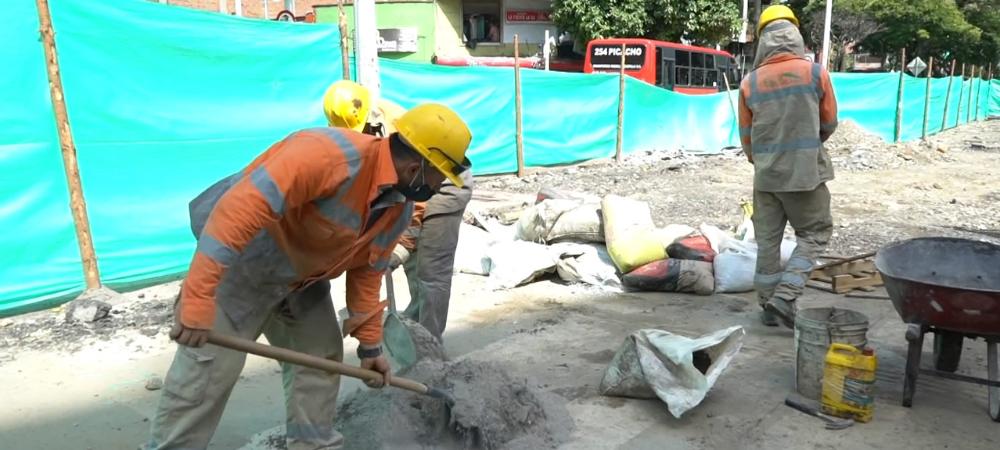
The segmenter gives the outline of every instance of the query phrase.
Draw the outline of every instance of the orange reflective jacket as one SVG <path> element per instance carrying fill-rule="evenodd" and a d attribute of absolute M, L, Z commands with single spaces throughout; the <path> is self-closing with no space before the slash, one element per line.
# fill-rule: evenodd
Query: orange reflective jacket
<path fill-rule="evenodd" d="M 273 146 L 251 163 L 217 199 L 200 233 L 198 247 L 183 285 L 179 319 L 186 327 L 210 329 L 214 320 L 216 291 L 229 268 L 242 265 L 275 280 L 258 280 L 263 283 L 280 281 L 294 288 L 300 288 L 314 281 L 335 278 L 347 272 L 346 302 L 352 314 L 363 314 L 377 307 L 383 274 L 393 248 L 410 221 L 413 205 L 391 188 L 398 182 L 388 140 L 336 128 L 317 128 L 297 132 Z M 353 333 L 363 344 L 374 344 L 381 341 L 381 322 L 376 315 Z M 276 250 L 256 248 L 271 245 Z M 267 239 L 259 239 L 259 234 L 266 234 Z"/>

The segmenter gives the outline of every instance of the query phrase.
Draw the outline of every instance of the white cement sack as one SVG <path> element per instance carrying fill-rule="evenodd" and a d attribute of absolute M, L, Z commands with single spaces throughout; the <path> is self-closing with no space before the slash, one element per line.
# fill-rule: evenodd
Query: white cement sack
<path fill-rule="evenodd" d="M 655 232 L 665 249 L 675 242 L 686 237 L 693 235 L 697 231 L 693 228 L 687 225 L 671 224 L 661 228 L 657 228 Z"/>
<path fill-rule="evenodd" d="M 556 266 L 557 272 L 562 280 L 572 283 L 582 283 L 605 288 L 611 291 L 621 292 L 622 285 L 613 262 L 605 246 L 598 244 L 587 244 L 561 243 L 552 245 L 550 248 L 561 254 L 561 259 Z"/>
<path fill-rule="evenodd" d="M 605 241 L 600 204 L 585 203 L 561 214 L 549 231 L 546 237 L 546 242 L 562 242 L 566 241 L 581 242 L 598 242 L 602 243 Z"/>
<path fill-rule="evenodd" d="M 735 326 L 693 339 L 657 329 L 641 329 L 629 335 L 607 369 L 599 387 L 601 395 L 640 398 L 658 398 L 665 402 L 671 414 L 677 419 L 701 402 L 740 349 L 745 332 L 741 326 Z"/>
<path fill-rule="evenodd" d="M 486 231 L 476 226 L 461 223 L 458 243 L 456 250 L 454 264 L 454 272 L 478 275 L 488 275 L 490 268 L 490 259 L 488 253 L 490 247 L 494 242 L 494 238 Z"/>
<path fill-rule="evenodd" d="M 730 239 L 723 242 L 719 248 L 723 251 L 715 256 L 713 263 L 715 278 L 715 292 L 722 293 L 733 293 L 748 292 L 754 289 L 753 281 L 756 270 L 757 247 L 756 243 Z M 784 267 L 796 245 L 795 241 L 783 240 L 781 246 L 781 265 Z"/>
<path fill-rule="evenodd" d="M 545 243 L 547 237 L 561 215 L 579 206 L 580 202 L 576 200 L 550 199 L 532 206 L 522 212 L 520 217 L 516 224 L 516 238 L 522 240 L 532 242 Z"/>
<path fill-rule="evenodd" d="M 546 273 L 554 271 L 559 259 L 558 253 L 543 245 L 531 242 L 514 240 L 516 241 L 499 243 L 490 247 L 488 253 L 490 260 L 489 283 L 490 289 L 507 289 L 516 287 L 529 282 Z"/>

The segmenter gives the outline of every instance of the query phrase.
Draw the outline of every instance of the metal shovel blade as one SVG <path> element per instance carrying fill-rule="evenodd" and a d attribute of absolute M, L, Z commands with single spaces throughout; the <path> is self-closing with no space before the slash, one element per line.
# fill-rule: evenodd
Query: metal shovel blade
<path fill-rule="evenodd" d="M 410 330 L 405 324 L 403 319 L 397 311 L 394 292 L 394 285 L 391 271 L 386 271 L 385 276 L 386 289 L 389 302 L 389 311 L 383 324 L 383 343 L 388 354 L 400 370 L 412 366 L 418 359 L 417 348 Z"/>

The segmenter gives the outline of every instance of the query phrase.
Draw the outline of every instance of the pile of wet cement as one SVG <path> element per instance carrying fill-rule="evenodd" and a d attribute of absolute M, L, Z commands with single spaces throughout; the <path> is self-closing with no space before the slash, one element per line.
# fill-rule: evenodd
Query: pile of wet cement
<path fill-rule="evenodd" d="M 530 449 L 553 448 L 567 437 L 572 424 L 561 399 L 555 395 L 533 392 L 526 379 L 513 377 L 497 364 L 466 360 L 447 362 L 438 341 L 417 323 L 406 321 L 421 359 L 416 364 L 399 375 L 451 392 L 457 402 L 450 410 L 442 400 L 394 388 L 357 391 L 341 405 L 338 411 L 337 429 L 344 435 L 346 445 L 358 449 L 406 448 L 459 449 L 463 448 L 506 449 Z"/>

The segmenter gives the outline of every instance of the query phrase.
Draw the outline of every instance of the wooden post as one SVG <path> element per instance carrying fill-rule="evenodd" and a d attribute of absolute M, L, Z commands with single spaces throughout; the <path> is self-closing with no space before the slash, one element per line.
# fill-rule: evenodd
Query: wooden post
<path fill-rule="evenodd" d="M 348 32 L 346 16 L 343 0 L 338 0 L 339 20 L 340 42 L 340 46 L 342 54 L 342 66 L 343 64 L 342 76 L 344 80 L 350 80 L 351 78 L 349 51 Z"/>
<path fill-rule="evenodd" d="M 956 60 L 952 60 L 949 75 L 948 86 L 946 92 L 945 102 L 943 114 L 942 126 L 941 131 L 948 129 L 947 124 L 947 120 L 951 91 L 956 65 Z"/>
<path fill-rule="evenodd" d="M 623 123 L 624 103 L 625 97 L 624 93 L 625 87 L 625 60 L 626 44 L 622 44 L 621 51 L 619 76 L 620 80 L 619 87 L 619 95 L 617 123 L 617 134 L 615 158 L 616 162 L 620 162 L 622 158 L 623 138 Z"/>
<path fill-rule="evenodd" d="M 519 38 L 516 33 L 514 36 L 514 68 L 515 90 L 516 149 L 517 161 L 517 177 L 523 177 L 525 169 L 524 165 L 523 142 L 522 117 L 522 107 L 521 88 L 519 58 Z"/>
<path fill-rule="evenodd" d="M 980 106 L 981 100 L 981 92 L 983 77 L 983 69 L 981 66 L 978 80 L 975 97 L 975 103 L 973 119 L 975 121 L 979 121 Z"/>
<path fill-rule="evenodd" d="M 931 96 L 932 76 L 934 59 L 930 56 L 928 66 L 927 79 L 925 93 L 925 101 L 922 125 L 922 139 L 926 140 L 928 133 L 928 123 L 929 109 Z"/>
<path fill-rule="evenodd" d="M 100 275 L 90 229 L 85 200 L 82 189 L 75 147 L 68 118 L 61 80 L 51 18 L 47 0 L 36 0 L 42 37 L 51 97 L 70 196 L 70 202 L 84 274 L 87 290 L 101 288 Z"/>
<path fill-rule="evenodd" d="M 955 126 L 957 127 L 960 123 L 961 115 L 961 104 L 964 97 L 964 86 L 965 66 L 964 62 L 962 65 L 960 77 L 960 91 L 958 97 L 957 111 L 956 122 Z"/>
<path fill-rule="evenodd" d="M 987 93 L 986 98 L 987 98 L 985 115 L 989 118 L 989 105 L 991 104 L 992 88 L 992 72 L 994 64 L 992 61 L 990 65 L 987 78 Z"/>
<path fill-rule="evenodd" d="M 972 115 L 971 115 L 973 108 L 972 102 L 973 96 L 973 90 L 975 82 L 976 66 L 972 66 L 970 70 L 970 84 L 969 88 L 967 105 L 966 118 L 966 123 L 970 123 Z"/>
<path fill-rule="evenodd" d="M 899 82 L 897 98 L 896 118 L 894 138 L 895 142 L 901 142 L 903 111 L 904 80 L 905 72 L 906 51 L 904 47 L 901 52 L 901 69 L 899 78 Z"/>

